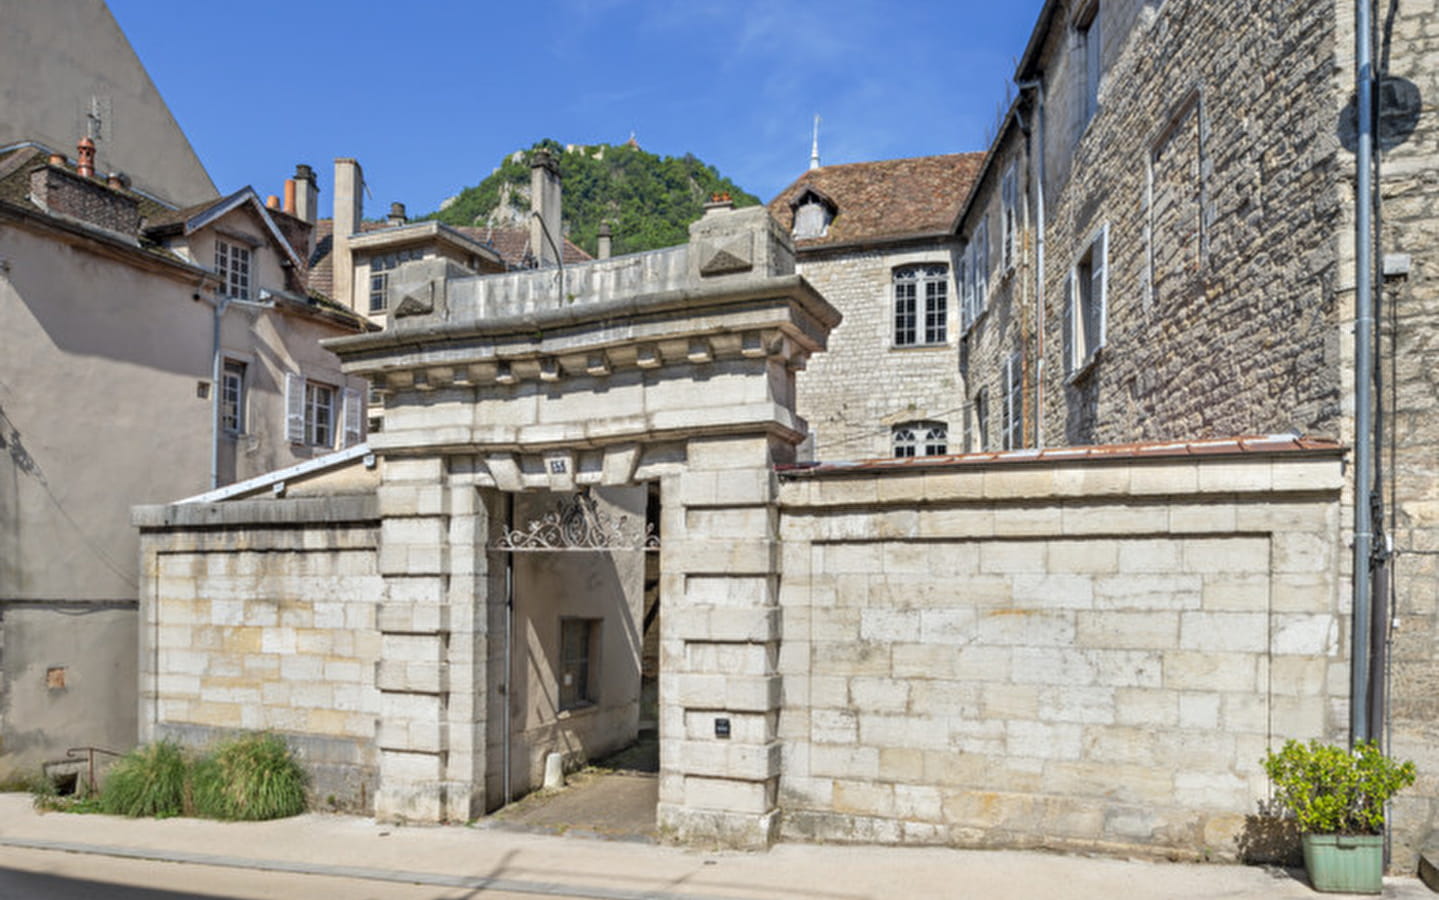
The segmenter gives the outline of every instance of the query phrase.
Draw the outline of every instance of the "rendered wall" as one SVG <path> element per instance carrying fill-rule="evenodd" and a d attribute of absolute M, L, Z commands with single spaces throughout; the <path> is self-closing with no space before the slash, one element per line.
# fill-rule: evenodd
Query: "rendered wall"
<path fill-rule="evenodd" d="M 517 795 L 542 784 L 546 754 L 561 752 L 572 769 L 630 745 L 638 735 L 640 680 L 640 634 L 643 617 L 644 556 L 642 551 L 558 551 L 514 553 L 515 635 L 512 711 L 514 726 L 512 788 Z M 559 675 L 561 667 L 560 622 L 562 617 L 597 620 L 599 630 L 592 665 L 594 702 L 575 709 L 561 710 Z M 643 486 L 596 490 L 600 510 L 644 520 L 647 491 Z M 561 495 L 543 492 L 515 496 L 515 523 L 518 528 L 550 511 Z"/>
<path fill-rule="evenodd" d="M 27 140 L 40 141 L 73 157 L 77 140 L 88 133 L 91 111 L 101 112 L 100 130 L 96 142 L 98 173 L 121 171 L 132 176 L 136 188 L 182 207 L 216 197 L 212 182 L 103 0 L 62 3 L 22 2 L 7 5 L 7 26 L 0 35 L 0 145 Z"/>
<path fill-rule="evenodd" d="M 1253 849 L 1261 830 L 1251 818 L 1269 791 L 1259 758 L 1288 737 L 1342 739 L 1347 727 L 1347 619 L 1338 589 L 1339 459 L 1329 458 L 971 465 L 918 472 L 801 477 L 781 483 L 784 637 L 778 664 L 785 688 L 778 733 L 784 748 L 779 790 L 784 836 L 817 840 L 1116 850 L 1228 858 Z"/>

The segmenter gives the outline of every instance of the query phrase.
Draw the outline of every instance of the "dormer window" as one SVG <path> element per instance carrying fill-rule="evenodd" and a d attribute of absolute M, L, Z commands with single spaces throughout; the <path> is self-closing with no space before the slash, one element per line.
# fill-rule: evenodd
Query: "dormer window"
<path fill-rule="evenodd" d="M 793 204 L 794 216 L 793 238 L 798 239 L 809 239 L 825 237 L 830 223 L 832 222 L 836 211 L 834 204 L 814 189 L 806 189 Z"/>
<path fill-rule="evenodd" d="M 221 282 L 220 293 L 235 299 L 246 300 L 250 299 L 251 266 L 251 249 L 222 240 L 215 239 L 215 268 Z"/>

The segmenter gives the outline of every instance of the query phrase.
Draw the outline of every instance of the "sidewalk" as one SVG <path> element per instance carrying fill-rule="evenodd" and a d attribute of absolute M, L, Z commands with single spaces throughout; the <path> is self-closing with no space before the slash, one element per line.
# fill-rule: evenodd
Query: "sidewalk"
<path fill-rule="evenodd" d="M 1062 897 L 1066 900 L 1168 898 L 1176 900 L 1334 897 L 1313 893 L 1299 872 L 1228 865 L 1173 864 L 1022 852 L 782 844 L 765 853 L 708 852 L 664 846 L 515 832 L 496 827 L 387 826 L 357 818 L 315 813 L 268 823 L 221 823 L 194 819 L 132 820 L 102 816 L 35 812 L 27 794 L 0 794 L 0 868 L 5 865 L 5 848 L 37 849 L 469 888 L 479 898 L 489 889 L 547 896 L 617 900 L 768 900 L 787 897 L 814 900 L 868 900 L 972 897 L 995 898 Z M 1415 878 L 1386 879 L 1385 897 L 1426 900 L 1436 897 Z"/>

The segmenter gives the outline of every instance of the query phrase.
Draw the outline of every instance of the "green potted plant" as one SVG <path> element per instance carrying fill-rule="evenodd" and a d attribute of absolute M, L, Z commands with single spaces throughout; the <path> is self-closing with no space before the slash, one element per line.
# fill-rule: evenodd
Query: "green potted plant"
<path fill-rule="evenodd" d="M 1373 741 L 1357 743 L 1352 751 L 1315 740 L 1306 744 L 1290 739 L 1279 752 L 1269 751 L 1262 763 L 1273 783 L 1276 801 L 1294 817 L 1300 831 L 1305 865 L 1315 890 L 1335 892 L 1376 893 L 1382 892 L 1384 815 L 1388 798 L 1415 781 L 1415 767 L 1411 761 L 1398 762 L 1384 755 Z"/>

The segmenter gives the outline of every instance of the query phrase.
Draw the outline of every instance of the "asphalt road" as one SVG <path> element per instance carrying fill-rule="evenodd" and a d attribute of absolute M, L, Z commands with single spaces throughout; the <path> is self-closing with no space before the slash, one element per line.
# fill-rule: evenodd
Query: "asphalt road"
<path fill-rule="evenodd" d="M 353 900 L 535 900 L 536 894 L 367 880 L 94 856 L 50 851 L 0 848 L 0 897 L 4 900 L 205 900 L 324 900 L 329 897 Z M 583 897 L 585 894 L 548 894 L 551 898 Z"/>

